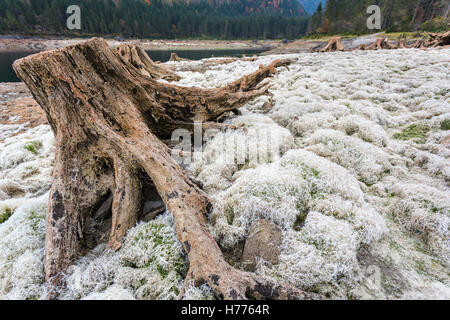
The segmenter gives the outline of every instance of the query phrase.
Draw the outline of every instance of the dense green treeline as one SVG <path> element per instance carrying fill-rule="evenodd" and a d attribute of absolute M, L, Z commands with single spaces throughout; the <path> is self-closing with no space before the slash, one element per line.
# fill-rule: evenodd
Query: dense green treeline
<path fill-rule="evenodd" d="M 325 6 L 319 5 L 316 12 L 312 15 L 310 33 L 334 34 L 345 33 L 365 33 L 377 31 L 368 29 L 366 22 L 369 15 L 366 11 L 369 6 L 374 5 L 378 5 L 381 10 L 381 30 L 388 31 L 412 31 L 416 30 L 435 31 L 442 31 L 448 29 L 449 18 L 448 13 L 450 5 L 448 0 L 327 0 Z"/>
<path fill-rule="evenodd" d="M 158 0 L 149 1 L 149 5 L 143 0 L 0 0 L 0 34 L 53 35 L 57 34 L 66 35 L 110 35 L 128 37 L 153 38 L 269 38 L 297 38 L 304 34 L 308 27 L 309 19 L 304 13 L 303 9 L 297 0 L 250 0 L 221 2 L 217 3 L 203 1 L 194 3 L 184 2 L 175 2 L 171 5 L 165 4 Z M 66 10 L 69 5 L 79 5 L 81 9 L 81 30 L 74 32 L 66 29 L 66 21 L 68 17 Z"/>

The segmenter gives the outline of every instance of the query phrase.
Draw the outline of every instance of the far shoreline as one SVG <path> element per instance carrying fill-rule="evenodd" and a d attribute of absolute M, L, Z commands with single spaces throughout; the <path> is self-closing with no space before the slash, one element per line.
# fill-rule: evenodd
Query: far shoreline
<path fill-rule="evenodd" d="M 158 51 L 209 50 L 258 50 L 277 54 L 290 53 L 309 52 L 309 48 L 326 43 L 331 37 L 342 36 L 344 42 L 351 42 L 355 40 L 361 40 L 372 41 L 377 37 L 385 37 L 391 40 L 397 40 L 401 38 L 406 38 L 406 40 L 415 40 L 424 37 L 427 33 L 422 31 L 410 32 L 400 32 L 388 33 L 384 31 L 362 35 L 324 35 L 302 36 L 295 40 L 279 39 L 242 39 L 226 40 L 186 39 L 151 39 L 147 38 L 139 39 L 126 39 L 118 37 L 104 36 L 103 37 L 111 47 L 116 47 L 122 44 L 137 45 L 141 47 L 145 50 Z M 101 37 L 103 36 L 82 37 L 66 37 L 54 35 L 48 36 L 0 35 L 0 53 L 21 51 L 26 52 L 32 52 L 52 50 L 80 43 L 94 37 Z"/>
<path fill-rule="evenodd" d="M 270 50 L 280 45 L 281 40 L 177 40 L 145 39 L 105 39 L 111 47 L 116 47 L 122 44 L 137 45 L 147 50 L 158 50 L 165 51 L 172 50 L 176 51 L 189 50 L 259 50 L 263 51 Z M 3 36 L 0 35 L 0 52 L 35 51 L 42 51 L 58 49 L 64 47 L 77 44 L 87 40 L 90 38 L 75 38 L 55 39 L 48 38 L 28 39 L 19 37 Z"/>

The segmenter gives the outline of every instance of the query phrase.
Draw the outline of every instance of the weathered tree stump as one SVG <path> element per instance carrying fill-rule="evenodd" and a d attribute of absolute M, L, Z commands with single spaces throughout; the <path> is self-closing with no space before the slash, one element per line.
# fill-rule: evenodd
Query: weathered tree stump
<path fill-rule="evenodd" d="M 188 59 L 182 58 L 177 55 L 177 54 L 172 52 L 170 56 L 169 62 L 174 62 L 187 61 L 191 61 Z"/>
<path fill-rule="evenodd" d="M 387 38 L 377 38 L 372 44 L 366 47 L 366 50 L 373 50 L 392 49 L 397 49 L 397 47 L 389 42 Z"/>
<path fill-rule="evenodd" d="M 330 39 L 327 45 L 323 48 L 318 51 L 320 52 L 324 52 L 341 51 L 345 51 L 344 47 L 342 45 L 342 38 L 340 37 L 334 37 Z"/>
<path fill-rule="evenodd" d="M 44 110 L 55 135 L 56 147 L 55 161 L 47 221 L 45 268 L 46 281 L 53 287 L 63 284 L 61 274 L 86 250 L 85 237 L 88 221 L 95 219 L 100 205 L 112 197 L 112 219 L 108 247 L 117 250 L 123 237 L 139 218 L 146 187 L 153 186 L 173 216 L 178 238 L 188 256 L 190 265 L 186 281 L 193 280 L 197 283 L 207 282 L 217 297 L 228 299 L 257 298 L 266 299 L 311 298 L 315 297 L 287 284 L 277 284 L 268 279 L 235 269 L 226 262 L 218 245 L 207 229 L 206 218 L 212 204 L 209 198 L 187 175 L 171 156 L 171 151 L 160 139 L 170 137 L 172 130 L 180 128 L 192 129 L 194 121 L 205 122 L 210 121 L 254 98 L 267 93 L 269 86 L 260 83 L 275 72 L 277 67 L 289 65 L 290 60 L 279 60 L 221 88 L 214 89 L 187 88 L 158 82 L 144 72 L 137 58 L 110 48 L 104 40 L 94 39 L 84 43 L 23 58 L 14 63 L 15 72 L 26 83 L 36 100 Z"/>

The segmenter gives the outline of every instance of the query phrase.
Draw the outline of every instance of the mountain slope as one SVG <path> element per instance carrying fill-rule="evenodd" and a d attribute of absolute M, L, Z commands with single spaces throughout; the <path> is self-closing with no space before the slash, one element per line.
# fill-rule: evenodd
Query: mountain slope
<path fill-rule="evenodd" d="M 415 30 L 436 31 L 448 30 L 450 3 L 446 0 L 379 0 L 378 5 L 381 10 L 381 30 L 392 31 L 411 31 Z M 327 0 L 326 4 L 322 9 L 323 15 L 316 13 L 312 19 L 311 32 L 332 34 L 341 33 L 366 33 L 374 31 L 367 28 L 367 19 L 370 15 L 366 13 L 367 8 L 374 3 L 372 0 Z"/>
<path fill-rule="evenodd" d="M 319 4 L 322 1 L 322 5 L 324 8 L 326 1 L 326 0 L 299 0 L 300 4 L 301 4 L 305 11 L 308 15 L 311 15 L 316 11 Z"/>

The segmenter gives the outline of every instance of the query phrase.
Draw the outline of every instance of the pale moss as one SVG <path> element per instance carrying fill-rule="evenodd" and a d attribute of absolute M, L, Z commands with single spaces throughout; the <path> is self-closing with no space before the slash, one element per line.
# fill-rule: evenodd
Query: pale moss
<path fill-rule="evenodd" d="M 414 198 L 410 200 L 420 203 L 421 207 L 422 207 L 428 210 L 429 212 L 434 213 L 441 214 L 445 214 L 449 212 L 449 208 L 448 207 L 444 207 L 438 206 L 432 200 L 428 199 L 416 199 Z"/>
<path fill-rule="evenodd" d="M 214 294 L 211 288 L 206 283 L 201 285 L 202 286 L 197 287 L 192 283 L 190 283 L 185 289 L 184 300 L 215 300 Z"/>
<path fill-rule="evenodd" d="M 16 208 L 13 214 L 10 218 L 0 225 L 0 299 L 20 299 L 37 298 L 42 296 L 43 292 L 44 273 L 43 268 L 45 233 L 45 218 L 47 207 L 48 193 L 36 199 L 31 199 Z"/>
<path fill-rule="evenodd" d="M 326 190 L 323 189 L 323 182 L 321 182 L 321 178 L 320 171 L 304 163 L 296 161 L 292 159 L 282 161 L 281 166 L 285 168 L 292 167 L 296 167 L 303 178 L 308 184 L 308 189 L 310 194 L 313 198 L 322 196 Z M 302 203 L 302 208 L 298 207 L 299 210 L 301 210 L 306 206 Z"/>
<path fill-rule="evenodd" d="M 390 248 L 399 252 L 403 251 L 404 248 L 397 242 L 393 240 L 392 239 L 389 243 Z"/>
<path fill-rule="evenodd" d="M 42 226 L 42 222 L 45 218 L 45 212 L 36 212 L 35 210 L 31 210 L 29 214 L 26 218 L 27 219 L 29 224 L 33 230 L 33 231 L 37 232 L 39 231 L 41 226 Z"/>
<path fill-rule="evenodd" d="M 152 267 L 160 274 L 162 278 L 166 278 L 170 270 L 174 270 L 179 276 L 185 276 L 187 269 L 187 263 L 186 258 L 177 240 L 174 236 L 173 230 L 167 227 L 165 223 L 155 220 L 148 223 L 139 225 L 130 233 L 125 244 L 125 251 L 133 249 L 144 249 L 147 253 L 144 257 L 131 255 L 126 254 L 123 258 L 125 265 L 130 265 L 137 268 L 148 267 Z"/>
<path fill-rule="evenodd" d="M 427 275 L 427 269 L 424 262 L 422 261 L 416 261 L 415 269 L 418 274 L 423 275 Z"/>
<path fill-rule="evenodd" d="M 106 292 L 110 295 L 119 294 L 126 289 L 134 299 L 176 299 L 186 276 L 188 264 L 186 256 L 181 245 L 177 240 L 172 219 L 170 213 L 166 213 L 149 222 L 139 224 L 129 231 L 120 250 L 113 252 L 104 249 L 104 245 L 100 245 L 87 256 L 79 261 L 77 265 L 73 266 L 73 270 L 66 280 L 68 290 L 63 294 L 64 299 L 91 299 L 93 294 Z"/>
<path fill-rule="evenodd" d="M 327 129 L 320 129 L 307 138 L 305 142 L 307 145 L 306 149 L 313 152 L 317 155 L 328 159 L 344 167 L 357 176 L 358 180 L 371 185 L 377 182 L 384 176 L 386 171 L 392 167 L 388 160 L 389 156 L 383 149 L 370 143 L 364 141 L 360 138 L 346 135 L 340 131 Z"/>
<path fill-rule="evenodd" d="M 134 282 L 133 288 L 137 291 L 135 293 L 138 298 L 165 299 L 175 299 L 179 292 L 179 288 L 183 281 L 186 275 L 188 266 L 186 257 L 181 245 L 178 241 L 176 235 L 172 226 L 168 225 L 168 213 L 161 218 L 145 223 L 140 224 L 130 231 L 124 244 L 121 256 L 122 265 L 133 268 L 136 275 L 141 274 L 139 282 Z"/>

